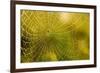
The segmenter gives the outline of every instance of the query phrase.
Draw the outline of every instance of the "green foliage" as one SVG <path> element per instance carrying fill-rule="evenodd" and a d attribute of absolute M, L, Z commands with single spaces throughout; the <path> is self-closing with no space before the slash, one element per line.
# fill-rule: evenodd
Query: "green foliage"
<path fill-rule="evenodd" d="M 51 61 L 56 61 L 73 60 L 82 60 L 89 59 L 89 14 L 87 13 L 80 13 L 62 12 L 38 11 L 25 10 L 21 10 L 21 61 L 22 63 L 27 62 L 34 62 Z"/>

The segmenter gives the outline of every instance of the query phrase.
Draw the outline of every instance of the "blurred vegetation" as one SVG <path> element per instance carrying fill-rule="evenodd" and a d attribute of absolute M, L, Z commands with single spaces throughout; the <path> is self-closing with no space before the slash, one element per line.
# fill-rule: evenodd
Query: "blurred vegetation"
<path fill-rule="evenodd" d="M 22 63 L 29 62 L 36 62 L 53 61 L 76 60 L 84 60 L 89 59 L 89 14 L 87 13 L 66 12 L 62 12 L 44 11 L 39 11 L 25 10 L 21 10 L 21 61 Z"/>

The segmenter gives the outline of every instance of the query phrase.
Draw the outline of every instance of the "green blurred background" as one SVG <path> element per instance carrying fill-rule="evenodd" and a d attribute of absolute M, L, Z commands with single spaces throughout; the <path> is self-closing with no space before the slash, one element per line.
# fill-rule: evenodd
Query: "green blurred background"
<path fill-rule="evenodd" d="M 47 11 L 43 11 L 21 10 L 21 29 L 21 61 L 22 63 L 35 62 L 55 61 L 62 61 L 79 60 L 85 60 L 89 59 L 89 46 L 90 40 L 89 40 L 90 35 L 89 23 L 90 25 L 89 13 L 85 13 L 71 12 L 61 12 Z"/>

